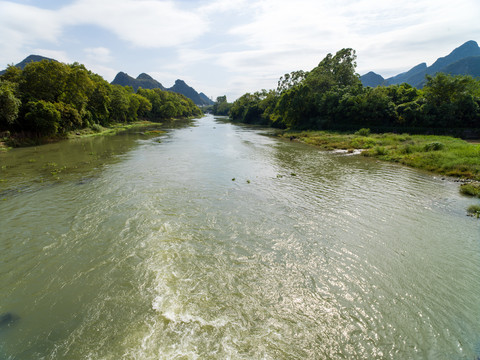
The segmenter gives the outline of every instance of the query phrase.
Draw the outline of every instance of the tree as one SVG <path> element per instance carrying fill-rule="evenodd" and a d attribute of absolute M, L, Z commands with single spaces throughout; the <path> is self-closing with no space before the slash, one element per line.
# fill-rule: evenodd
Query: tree
<path fill-rule="evenodd" d="M 427 82 L 423 90 L 424 93 L 425 103 L 422 107 L 425 117 L 427 126 L 452 128 L 457 127 L 475 127 L 480 126 L 480 98 L 475 95 L 480 92 L 480 81 L 474 79 L 470 76 L 452 76 L 442 73 L 438 73 L 434 77 L 427 75 Z"/>
<path fill-rule="evenodd" d="M 353 86 L 361 86 L 361 82 L 359 76 L 355 71 L 356 67 L 356 55 L 355 50 L 348 48 L 344 48 L 336 53 L 335 55 L 329 54 L 320 62 L 318 66 L 308 73 L 305 79 L 306 83 L 311 87 L 312 91 L 316 92 L 318 91 L 323 92 L 328 90 L 334 86 L 342 87 Z"/>
<path fill-rule="evenodd" d="M 60 114 L 60 119 L 58 127 L 58 132 L 62 133 L 79 128 L 83 127 L 83 120 L 78 111 L 75 107 L 70 104 L 62 103 L 64 102 L 54 103 L 55 108 Z"/>
<path fill-rule="evenodd" d="M 9 129 L 13 125 L 17 118 L 21 104 L 21 102 L 15 95 L 14 86 L 15 85 L 7 81 L 0 81 L 0 130 L 5 129 Z"/>
<path fill-rule="evenodd" d="M 220 115 L 224 116 L 228 115 L 230 110 L 232 106 L 232 104 L 227 102 L 227 98 L 226 95 L 218 96 L 212 108 L 212 111 L 214 115 Z"/>
<path fill-rule="evenodd" d="M 137 94 L 133 94 L 137 99 L 139 101 L 138 114 L 141 117 L 146 117 L 148 114 L 152 109 L 152 105 L 151 103 L 146 97 L 142 96 L 137 92 Z"/>
<path fill-rule="evenodd" d="M 326 97 L 332 100 L 331 92 L 344 92 L 344 88 L 348 92 L 355 94 L 359 92 L 362 87 L 359 76 L 355 71 L 356 65 L 356 55 L 353 49 L 346 48 L 339 51 L 334 55 L 328 54 L 319 64 L 319 65 L 307 73 L 301 72 L 295 72 L 280 78 L 277 90 L 280 95 L 275 111 L 278 120 L 282 122 L 288 127 L 304 128 L 321 127 L 322 125 L 332 121 L 331 115 L 335 112 L 330 108 L 326 107 Z M 333 105 L 330 100 L 329 105 Z"/>
<path fill-rule="evenodd" d="M 112 86 L 102 78 L 99 76 L 94 76 L 90 75 L 94 84 L 94 89 L 91 94 L 88 100 L 87 107 L 87 111 L 91 117 L 94 122 L 99 123 L 103 125 L 107 125 L 110 121 L 111 98 L 112 90 Z"/>
<path fill-rule="evenodd" d="M 66 71 L 65 84 L 62 92 L 58 99 L 64 103 L 72 105 L 81 115 L 85 113 L 89 98 L 92 94 L 95 88 L 95 86 L 84 66 L 77 63 L 75 63 L 65 68 Z"/>
<path fill-rule="evenodd" d="M 123 122 L 127 122 L 129 114 L 130 100 L 130 94 L 132 93 L 133 89 L 125 87 L 118 85 L 113 85 L 112 89 L 110 107 L 109 111 L 112 117 L 116 121 Z"/>
<path fill-rule="evenodd" d="M 304 80 L 308 74 L 308 72 L 304 72 L 303 70 L 298 70 L 300 71 L 294 71 L 288 74 L 288 73 L 280 77 L 277 84 L 277 93 L 280 94 L 290 89 L 298 84 Z"/>
<path fill-rule="evenodd" d="M 24 98 L 24 102 L 42 100 L 53 103 L 57 102 L 60 96 L 64 93 L 68 74 L 68 66 L 55 61 L 43 60 L 39 62 L 32 62 L 26 65 L 22 73 L 22 78 L 20 82 L 20 91 Z"/>
<path fill-rule="evenodd" d="M 28 125 L 28 128 L 33 131 L 39 135 L 53 135 L 57 132 L 61 118 L 60 112 L 56 109 L 55 105 L 49 102 L 42 100 L 37 101 L 30 101 L 27 105 L 27 112 L 25 116 L 25 119 Z"/>

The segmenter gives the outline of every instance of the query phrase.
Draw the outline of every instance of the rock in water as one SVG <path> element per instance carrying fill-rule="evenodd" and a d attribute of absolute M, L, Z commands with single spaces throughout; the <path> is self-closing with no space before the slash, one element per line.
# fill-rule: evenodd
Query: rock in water
<path fill-rule="evenodd" d="M 13 313 L 9 312 L 5 313 L 0 315 L 0 328 L 9 327 L 11 326 L 19 320 L 20 318 L 19 316 Z"/>

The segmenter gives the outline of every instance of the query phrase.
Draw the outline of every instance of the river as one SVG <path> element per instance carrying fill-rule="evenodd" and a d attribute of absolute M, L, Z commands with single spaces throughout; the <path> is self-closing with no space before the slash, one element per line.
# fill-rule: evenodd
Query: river
<path fill-rule="evenodd" d="M 235 125 L 208 116 L 184 126 L 164 126 L 165 133 L 134 130 L 115 135 L 80 139 L 0 153 L 0 359 L 477 359 L 480 355 L 480 221 L 466 216 L 466 207 L 476 201 L 459 195 L 458 184 L 424 172 L 359 156 L 320 151 L 313 147 L 268 136 L 268 130 Z"/>

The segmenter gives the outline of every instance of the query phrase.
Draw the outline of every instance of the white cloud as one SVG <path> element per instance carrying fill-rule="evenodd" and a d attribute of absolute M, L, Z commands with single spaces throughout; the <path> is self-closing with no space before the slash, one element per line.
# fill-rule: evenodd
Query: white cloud
<path fill-rule="evenodd" d="M 42 55 L 65 61 L 70 57 L 108 78 L 115 76 L 113 68 L 134 73 L 147 72 L 158 75 L 158 80 L 170 87 L 176 78 L 182 78 L 199 91 L 211 90 L 211 96 L 227 93 L 232 100 L 245 92 L 274 87 L 279 76 L 294 70 L 311 70 L 328 53 L 334 53 L 344 47 L 357 49 L 359 74 L 372 70 L 385 76 L 394 75 L 424 61 L 430 64 L 440 56 L 444 56 L 467 40 L 480 40 L 480 2 L 476 0 L 307 0 L 191 0 L 82 0 L 58 1 L 54 11 L 8 1 L 0 0 L 0 63 L 6 64 L 23 58 L 37 49 L 57 49 L 58 53 L 47 50 Z M 98 37 L 79 34 L 80 30 L 98 34 Z M 201 78 L 203 84 L 195 85 Z"/>
<path fill-rule="evenodd" d="M 107 66 L 101 65 L 95 62 L 88 62 L 88 61 L 84 63 L 85 67 L 93 72 L 98 74 L 102 76 L 103 78 L 109 82 L 113 81 L 113 80 L 118 72 L 118 71 L 114 69 Z"/>
<path fill-rule="evenodd" d="M 94 48 L 87 48 L 83 50 L 86 54 L 88 60 L 92 62 L 107 63 L 111 61 L 112 57 L 109 49 L 104 47 L 98 47 Z"/>
<path fill-rule="evenodd" d="M 480 38 L 480 23 L 477 18 L 480 13 L 480 3 L 476 0 L 459 0 L 455 2 L 444 0 L 405 0 L 401 2 L 389 0 L 297 0 L 293 2 L 286 0 L 250 1 L 252 12 L 251 20 L 247 23 L 231 28 L 228 33 L 237 38 L 238 45 L 244 45 L 244 49 L 225 52 L 218 54 L 217 64 L 236 74 L 243 74 L 248 80 L 242 80 L 244 86 L 251 88 L 249 84 L 258 83 L 257 89 L 276 73 L 278 77 L 286 72 L 299 69 L 310 70 L 328 53 L 334 53 L 344 47 L 350 47 L 357 50 L 359 67 L 358 71 L 362 73 L 372 70 L 380 73 L 384 70 L 393 74 L 406 70 L 422 61 L 433 62 L 437 57 L 445 55 L 465 41 Z"/>
<path fill-rule="evenodd" d="M 61 11 L 61 15 L 67 25 L 92 24 L 107 29 L 123 40 L 128 42 L 135 46 L 149 48 L 174 46 L 189 42 L 204 33 L 208 27 L 207 22 L 197 14 L 179 9 L 173 1 L 137 0 L 78 0 L 71 5 L 64 7 Z"/>
<path fill-rule="evenodd" d="M 61 32 L 61 28 L 55 18 L 55 13 L 51 11 L 37 8 L 36 7 L 23 5 L 6 1 L 0 1 L 0 63 L 6 64 L 16 60 L 20 61 L 21 57 L 26 55 L 23 49 L 25 44 L 34 45 L 40 41 L 44 41 L 55 42 Z"/>
<path fill-rule="evenodd" d="M 38 55 L 50 58 L 65 63 L 71 63 L 73 62 L 69 57 L 65 51 L 54 50 L 44 49 L 33 49 L 33 54 Z"/>
<path fill-rule="evenodd" d="M 204 5 L 199 8 L 199 12 L 206 15 L 214 13 L 215 14 L 228 12 L 235 11 L 239 11 L 243 12 L 251 6 L 248 0 L 228 0 L 230 1 L 222 0 L 214 0 L 205 5 Z"/>

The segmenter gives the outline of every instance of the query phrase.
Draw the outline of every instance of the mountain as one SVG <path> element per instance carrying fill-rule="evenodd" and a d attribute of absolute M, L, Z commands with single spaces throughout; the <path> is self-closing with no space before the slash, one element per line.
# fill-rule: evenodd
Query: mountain
<path fill-rule="evenodd" d="M 362 83 L 364 86 L 375 87 L 382 85 L 384 85 L 385 81 L 385 80 L 382 76 L 371 71 L 366 74 L 361 76 L 360 79 Z"/>
<path fill-rule="evenodd" d="M 214 103 L 207 95 L 202 92 L 199 95 L 201 99 L 203 99 L 207 105 L 213 105 Z"/>
<path fill-rule="evenodd" d="M 461 46 L 452 51 L 449 55 L 439 58 L 433 65 L 428 68 L 428 73 L 433 74 L 440 71 L 449 65 L 454 63 L 459 60 L 469 57 L 474 56 L 480 56 L 480 48 L 477 43 L 478 42 L 472 41 L 468 41 Z"/>
<path fill-rule="evenodd" d="M 154 79 L 149 75 L 144 73 L 140 74 L 136 79 L 123 72 L 119 72 L 111 83 L 111 84 L 125 86 L 132 86 L 135 92 L 140 87 L 147 89 L 152 89 L 159 88 L 162 90 L 170 91 L 182 94 L 192 100 L 197 105 L 211 105 L 214 103 L 203 93 L 200 94 L 181 80 L 176 80 L 175 84 L 170 88 L 165 88 L 161 83 Z"/>
<path fill-rule="evenodd" d="M 421 63 L 408 71 L 386 79 L 386 81 L 389 85 L 394 84 L 400 84 L 406 82 L 408 82 L 408 79 L 421 73 L 422 73 L 423 75 L 427 68 L 427 64 L 425 63 Z M 424 77 L 424 75 L 421 76 Z"/>
<path fill-rule="evenodd" d="M 444 72 L 454 75 L 468 74 L 474 77 L 480 77 L 480 56 L 472 56 L 465 58 L 455 62 L 455 63 L 448 65 L 444 70 Z"/>
<path fill-rule="evenodd" d="M 136 92 L 139 87 L 146 89 L 150 89 L 159 88 L 162 90 L 166 90 L 164 86 L 160 83 L 147 74 L 143 73 L 139 75 L 136 79 L 123 72 L 119 72 L 111 83 L 112 85 L 131 86 Z"/>
<path fill-rule="evenodd" d="M 154 79 L 149 75 L 145 73 L 140 74 L 136 79 L 123 72 L 119 72 L 111 83 L 112 85 L 131 86 L 135 91 L 140 87 L 147 89 L 153 89 L 158 88 L 165 91 L 171 91 L 182 94 L 189 98 L 197 105 L 212 105 L 215 103 L 207 97 L 204 93 L 198 93 L 191 87 L 181 80 L 176 80 L 175 85 L 167 90 L 161 83 Z M 55 61 L 57 60 L 37 55 L 30 55 L 15 66 L 23 70 L 28 63 L 33 62 L 38 62 L 44 60 Z M 1 76 L 6 70 L 0 71 Z"/>
<path fill-rule="evenodd" d="M 196 92 L 193 88 L 189 86 L 182 80 L 177 79 L 172 87 L 166 90 L 182 94 L 187 97 L 191 99 L 196 105 L 209 105 L 211 104 L 211 100 L 207 98 L 208 99 L 205 99 Z"/>
<path fill-rule="evenodd" d="M 405 82 L 415 87 L 421 88 L 425 85 L 425 75 L 434 75 L 439 72 L 442 72 L 454 75 L 463 75 L 480 76 L 480 48 L 476 42 L 472 40 L 465 43 L 451 52 L 448 56 L 438 58 L 430 67 L 423 63 L 419 64 L 408 71 L 386 79 L 384 85 L 400 84 Z M 361 79 L 364 86 L 377 86 L 382 84 L 372 85 L 376 83 L 369 80 L 372 78 L 371 72 L 362 76 Z M 373 74 L 380 76 L 374 73 Z"/>
<path fill-rule="evenodd" d="M 39 62 L 43 60 L 56 61 L 56 60 L 38 55 L 29 55 L 28 57 L 23 60 L 19 63 L 14 66 L 17 67 L 23 70 L 28 63 L 33 62 Z M 0 75 L 2 75 L 7 70 L 2 70 L 1 72 L 0 70 Z"/>

